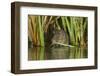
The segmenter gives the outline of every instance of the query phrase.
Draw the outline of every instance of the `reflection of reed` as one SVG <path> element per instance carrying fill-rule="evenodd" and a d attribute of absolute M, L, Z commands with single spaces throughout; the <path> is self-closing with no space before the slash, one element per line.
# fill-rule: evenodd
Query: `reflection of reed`
<path fill-rule="evenodd" d="M 28 60 L 44 60 L 44 48 L 40 47 L 42 48 L 38 47 L 33 47 L 35 48 L 29 48 L 28 51 L 29 49 L 28 56 Z"/>
<path fill-rule="evenodd" d="M 70 48 L 69 51 L 70 49 L 69 53 L 69 55 L 70 53 L 69 58 L 83 58 L 87 57 L 87 49 L 85 48 Z M 74 51 L 74 52 L 73 53 L 73 51 Z"/>
<path fill-rule="evenodd" d="M 52 49 L 48 48 L 39 47 L 35 47 L 33 48 L 29 48 L 29 49 L 28 53 L 29 51 L 28 56 L 28 60 L 45 60 L 58 59 L 77 59 L 80 58 L 78 59 L 83 58 L 87 58 L 87 49 L 83 48 L 73 47 L 69 47 L 55 48 Z"/>

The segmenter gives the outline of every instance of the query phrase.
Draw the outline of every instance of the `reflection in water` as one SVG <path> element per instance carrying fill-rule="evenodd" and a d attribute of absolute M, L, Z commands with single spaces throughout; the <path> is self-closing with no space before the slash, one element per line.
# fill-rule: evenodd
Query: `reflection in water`
<path fill-rule="evenodd" d="M 73 47 L 66 47 L 52 48 L 48 48 L 44 47 L 46 48 L 42 47 L 35 47 L 33 48 L 29 48 L 28 51 L 28 60 L 47 60 L 60 59 L 74 59 L 83 58 L 87 58 L 88 53 L 87 48 L 83 48 Z"/>

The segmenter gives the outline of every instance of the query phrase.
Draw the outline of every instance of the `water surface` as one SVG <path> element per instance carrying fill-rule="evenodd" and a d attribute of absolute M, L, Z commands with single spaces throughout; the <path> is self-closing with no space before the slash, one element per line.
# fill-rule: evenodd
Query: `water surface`
<path fill-rule="evenodd" d="M 28 60 L 48 60 L 61 59 L 74 59 L 87 58 L 88 57 L 87 54 L 88 56 L 88 52 L 87 48 L 72 47 L 61 47 L 55 48 L 41 47 L 35 47 L 33 48 L 29 48 L 28 51 Z"/>

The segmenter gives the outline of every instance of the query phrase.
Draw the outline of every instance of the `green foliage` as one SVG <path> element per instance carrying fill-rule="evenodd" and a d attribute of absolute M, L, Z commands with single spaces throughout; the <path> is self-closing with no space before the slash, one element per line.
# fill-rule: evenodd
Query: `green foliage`
<path fill-rule="evenodd" d="M 63 27 L 66 32 L 67 29 L 70 37 L 70 41 L 71 45 L 82 46 L 86 46 L 87 44 L 86 40 L 84 39 L 87 39 L 87 22 L 88 24 L 87 19 L 86 17 L 77 17 L 71 16 L 73 17 L 61 17 L 63 25 Z"/>
<path fill-rule="evenodd" d="M 70 37 L 69 38 L 69 42 L 70 42 L 69 44 L 71 45 L 84 47 L 85 46 L 86 48 L 87 44 L 87 33 L 88 19 L 86 17 L 82 17 L 68 16 L 34 16 L 30 15 L 29 17 L 28 24 L 28 36 L 30 41 L 32 41 L 35 46 L 43 46 L 47 45 L 45 43 L 44 33 L 47 33 L 49 28 L 53 26 L 55 28 L 60 30 L 63 29 L 66 33 L 66 38 Z M 68 42 L 68 38 L 67 41 L 65 42 Z"/>

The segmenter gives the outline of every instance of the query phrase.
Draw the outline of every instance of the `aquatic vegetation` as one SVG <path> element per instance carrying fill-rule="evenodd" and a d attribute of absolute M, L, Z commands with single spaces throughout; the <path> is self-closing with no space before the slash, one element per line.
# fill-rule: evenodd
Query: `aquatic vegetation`
<path fill-rule="evenodd" d="M 52 39 L 54 38 L 54 39 L 56 38 L 57 43 L 64 45 L 78 46 L 81 47 L 87 47 L 88 44 L 87 43 L 88 39 L 87 41 L 88 37 L 87 39 L 88 35 L 87 37 L 88 22 L 88 18 L 87 17 L 83 17 L 67 16 L 39 16 L 29 15 L 28 18 L 28 39 L 29 39 L 28 41 L 32 43 L 33 46 L 40 46 L 44 47 L 45 46 L 50 46 L 53 42 L 51 41 L 55 41 Z M 58 37 L 57 34 L 53 33 L 56 31 L 57 33 L 57 30 L 64 31 L 64 33 L 60 34 L 59 35 Z M 63 37 L 64 35 L 66 37 Z M 62 42 L 64 43 L 59 43 Z M 63 36 L 61 35 L 63 34 Z M 55 36 L 55 38 L 54 37 Z"/>

